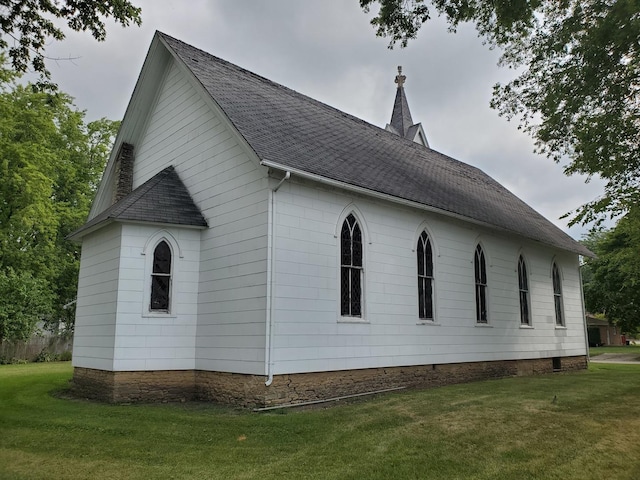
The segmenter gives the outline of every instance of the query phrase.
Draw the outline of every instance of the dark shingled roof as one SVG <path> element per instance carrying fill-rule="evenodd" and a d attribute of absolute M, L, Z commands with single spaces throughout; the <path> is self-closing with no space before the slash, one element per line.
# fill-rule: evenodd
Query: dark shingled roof
<path fill-rule="evenodd" d="M 434 209 L 447 212 L 562 249 L 586 255 L 593 255 L 587 249 L 551 223 L 482 171 L 368 123 L 257 75 L 159 32 L 160 38 L 181 62 L 188 68 L 241 134 L 260 159 L 314 175 L 421 204 Z"/>
<path fill-rule="evenodd" d="M 592 255 L 590 251 L 562 231 L 482 171 L 368 123 L 257 75 L 166 35 L 160 34 L 168 46 L 196 77 L 260 158 L 280 165 L 422 204 L 469 218 L 552 246 L 586 255 Z"/>
<path fill-rule="evenodd" d="M 610 326 L 609 322 L 605 319 L 600 319 L 590 314 L 586 314 L 586 318 L 587 326 Z"/>
<path fill-rule="evenodd" d="M 179 177 L 173 166 L 169 166 L 144 183 L 68 236 L 68 238 L 79 239 L 92 228 L 108 220 L 128 221 L 179 225 L 206 228 L 207 224 L 199 209 L 194 203 L 187 189 Z"/>
<path fill-rule="evenodd" d="M 586 255 L 592 255 L 590 251 L 562 231 L 482 171 L 473 167 L 375 126 L 257 75 L 161 33 L 160 37 L 193 74 L 228 117 L 259 158 L 290 168 L 421 204 L 458 215 L 562 249 Z"/>

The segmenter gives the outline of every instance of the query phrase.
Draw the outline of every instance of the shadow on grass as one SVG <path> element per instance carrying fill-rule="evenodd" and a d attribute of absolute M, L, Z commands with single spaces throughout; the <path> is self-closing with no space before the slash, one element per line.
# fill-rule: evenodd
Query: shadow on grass
<path fill-rule="evenodd" d="M 202 402 L 146 405 L 111 405 L 69 398 L 65 392 L 71 375 L 71 365 L 44 364 L 0 367 L 0 478 L 19 479 L 79 478 L 126 479 L 170 478 L 187 479 L 398 479 L 409 478 L 432 479 L 570 479 L 633 478 L 640 468 L 640 366 L 628 365 L 592 364 L 588 371 L 502 379 L 416 391 L 406 391 L 311 408 L 256 413 Z"/>

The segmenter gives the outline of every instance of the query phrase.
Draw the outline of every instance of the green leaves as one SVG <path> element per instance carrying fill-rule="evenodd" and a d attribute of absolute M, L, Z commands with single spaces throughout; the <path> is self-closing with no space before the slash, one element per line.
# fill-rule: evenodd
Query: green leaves
<path fill-rule="evenodd" d="M 400 0 L 372 0 L 360 0 L 360 6 L 368 13 L 371 4 L 376 3 L 380 3 L 380 8 L 378 14 L 371 22 L 377 29 L 377 36 L 383 36 L 392 38 L 389 47 L 392 48 L 395 43 L 399 41 L 404 48 L 410 39 L 416 38 L 417 34 L 423 23 L 427 21 L 430 17 L 428 7 L 422 2 L 425 0 L 415 0 L 408 2 Z"/>
<path fill-rule="evenodd" d="M 572 224 L 598 222 L 607 216 L 619 216 L 640 202 L 640 0 L 431 0 L 433 8 L 448 19 L 453 30 L 460 22 L 473 21 L 480 35 L 492 46 L 499 46 L 503 52 L 500 63 L 522 73 L 506 85 L 495 85 L 491 104 L 502 116 L 519 121 L 519 127 L 531 134 L 536 143 L 536 150 L 557 162 L 566 162 L 565 173 L 569 175 L 576 173 L 602 177 L 607 181 L 604 194 L 573 212 Z M 402 46 L 417 35 L 418 29 L 430 16 L 422 0 L 360 0 L 360 5 L 367 10 L 375 3 L 380 3 L 380 10 L 372 22 L 379 35 L 390 37 L 392 46 L 399 41 Z"/>
<path fill-rule="evenodd" d="M 65 36 L 61 28 L 54 22 L 58 19 L 65 22 L 73 31 L 89 31 L 96 40 L 103 41 L 106 35 L 104 20 L 109 18 L 125 27 L 131 24 L 141 25 L 141 9 L 133 6 L 131 2 L 124 0 L 67 0 L 57 1 L 33 0 L 0 0 L 0 50 L 7 51 L 12 67 L 16 72 L 24 73 L 31 67 L 41 75 L 40 87 L 54 87 L 49 81 L 50 74 L 46 67 L 44 51 L 46 45 L 52 40 L 63 40 Z"/>
<path fill-rule="evenodd" d="M 30 272 L 17 273 L 12 269 L 0 271 L 0 341 L 7 340 L 13 341 L 20 340 L 27 340 L 39 321 L 45 321 L 51 314 L 52 299 L 53 295 L 50 291 L 48 283 L 43 279 L 34 278 Z"/>
<path fill-rule="evenodd" d="M 640 65 L 638 55 L 638 41 L 640 37 L 640 2 L 633 0 L 550 2 L 541 9 L 540 25 L 514 49 L 512 44 L 505 45 L 504 63 L 514 67 L 527 67 L 518 78 L 506 85 L 496 87 L 492 105 L 509 118 L 516 117 L 536 141 L 537 150 L 558 162 L 570 160 L 565 169 L 566 174 L 598 175 L 607 181 L 604 195 L 574 212 L 572 223 L 587 223 L 601 219 L 603 215 L 619 215 L 637 203 L 640 174 L 640 134 L 638 92 L 640 85 Z"/>
<path fill-rule="evenodd" d="M 29 85 L 4 84 L 0 89 L 0 272 L 7 278 L 12 277 L 16 285 L 28 285 L 41 300 L 30 304 L 14 291 L 0 292 L 6 315 L 0 318 L 0 333 L 3 328 L 15 339 L 17 334 L 28 335 L 36 317 L 48 324 L 56 325 L 61 322 L 72 326 L 73 310 L 65 310 L 61 307 L 75 298 L 79 258 L 79 247 L 68 242 L 64 237 L 84 223 L 119 124 L 105 119 L 85 124 L 84 113 L 75 109 L 71 97 L 62 93 L 54 94 L 34 91 Z M 17 303 L 13 311 L 3 302 L 12 302 L 15 298 Z"/>
<path fill-rule="evenodd" d="M 583 270 L 585 302 L 587 309 L 592 312 L 603 312 L 608 320 L 620 325 L 624 332 L 632 332 L 640 327 L 640 255 L 640 212 L 637 207 L 628 212 L 611 231 L 592 233 L 585 242 L 589 248 L 599 256 L 594 259 L 587 259 Z"/>

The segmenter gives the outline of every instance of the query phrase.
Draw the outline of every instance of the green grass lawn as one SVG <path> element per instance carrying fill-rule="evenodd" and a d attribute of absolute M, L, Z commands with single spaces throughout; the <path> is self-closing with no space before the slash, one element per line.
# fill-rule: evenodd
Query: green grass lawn
<path fill-rule="evenodd" d="M 51 393 L 65 388 L 72 373 L 69 363 L 0 366 L 0 479 L 403 479 L 640 479 L 640 365 L 591 365 L 589 372 L 513 378 L 386 395 L 367 400 L 315 409 L 257 413 L 200 403 L 168 405 L 109 405 L 62 398 Z"/>
<path fill-rule="evenodd" d="M 596 356 L 605 353 L 628 354 L 635 354 L 640 356 L 640 345 L 629 345 L 627 346 L 614 346 L 592 347 L 589 350 L 590 356 Z"/>

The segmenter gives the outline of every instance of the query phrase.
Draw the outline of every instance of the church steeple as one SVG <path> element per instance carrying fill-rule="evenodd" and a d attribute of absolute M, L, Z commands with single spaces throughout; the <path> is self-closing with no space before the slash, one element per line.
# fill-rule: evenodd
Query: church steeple
<path fill-rule="evenodd" d="M 390 123 L 386 127 L 387 130 L 405 138 L 408 138 L 418 143 L 428 147 L 428 143 L 422 127 L 420 123 L 414 125 L 411 115 L 404 88 L 404 84 L 406 80 L 406 76 L 402 74 L 402 66 L 398 66 L 398 75 L 394 78 L 397 85 L 397 89 Z"/>
<path fill-rule="evenodd" d="M 396 131 L 400 135 L 404 137 L 406 134 L 409 127 L 413 125 L 413 122 L 409 108 L 404 88 L 404 84 L 406 80 L 406 76 L 402 74 L 402 67 L 398 65 L 398 74 L 395 79 L 395 83 L 397 84 L 397 89 L 390 124 Z"/>

